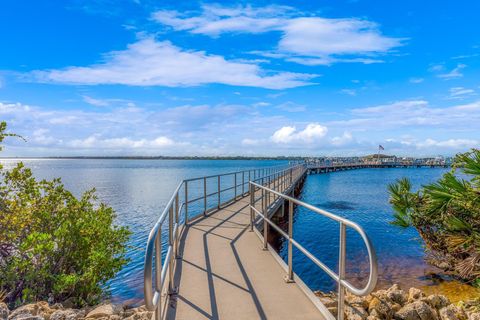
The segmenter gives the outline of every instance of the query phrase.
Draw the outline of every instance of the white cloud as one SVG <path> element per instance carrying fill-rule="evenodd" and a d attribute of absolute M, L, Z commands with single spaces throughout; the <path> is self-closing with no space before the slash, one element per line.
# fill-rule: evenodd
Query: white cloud
<path fill-rule="evenodd" d="M 279 6 L 256 7 L 246 6 L 226 7 L 203 5 L 202 12 L 195 14 L 183 14 L 176 11 L 159 10 L 151 16 L 155 21 L 171 27 L 176 30 L 217 37 L 225 33 L 254 33 L 277 32 L 281 35 L 276 50 L 272 52 L 255 52 L 271 58 L 285 58 L 290 61 L 308 65 L 327 65 L 338 62 L 356 62 L 365 64 L 383 62 L 379 59 L 373 58 L 371 56 L 388 53 L 393 49 L 402 45 L 405 39 L 389 37 L 382 35 L 377 24 L 363 19 L 351 18 L 340 19 L 324 18 L 316 16 L 307 16 L 291 7 Z"/>
<path fill-rule="evenodd" d="M 308 81 L 317 75 L 286 72 L 273 72 L 265 70 L 255 63 L 236 62 L 227 60 L 221 56 L 208 54 L 202 51 L 187 51 L 175 46 L 168 41 L 158 41 L 148 38 L 129 45 L 126 50 L 109 52 L 105 57 L 103 62 L 85 67 L 69 67 L 57 70 L 35 71 L 31 73 L 38 82 L 91 85 L 106 84 L 118 84 L 136 86 L 165 86 L 169 87 L 186 86 L 195 86 L 212 83 L 216 83 L 237 86 L 247 86 L 274 89 L 283 89 L 313 84 Z"/>
<path fill-rule="evenodd" d="M 329 127 L 334 126 L 339 126 L 345 128 L 361 130 L 374 130 L 376 131 L 396 129 L 404 127 L 410 127 L 416 130 L 429 127 L 441 128 L 444 130 L 455 130 L 468 131 L 476 130 L 480 121 L 480 101 L 476 101 L 468 104 L 460 104 L 442 108 L 431 106 L 429 102 L 425 100 L 403 100 L 388 104 L 371 107 L 351 109 L 353 118 L 347 120 L 337 121 L 333 121 L 327 124 Z"/>
<path fill-rule="evenodd" d="M 323 138 L 327 134 L 328 128 L 317 123 L 310 123 L 301 131 L 297 131 L 296 127 L 290 126 L 285 126 L 275 131 L 271 138 L 274 143 L 282 144 L 295 143 L 299 143 L 310 144 L 317 141 Z"/>
<path fill-rule="evenodd" d="M 463 99 L 472 96 L 476 95 L 476 94 L 475 90 L 462 87 L 453 87 L 449 89 L 449 98 L 452 99 Z"/>
<path fill-rule="evenodd" d="M 146 139 L 142 139 L 136 140 L 126 137 L 118 138 L 109 138 L 105 139 L 99 138 L 95 134 L 84 139 L 75 139 L 68 143 L 70 147 L 82 149 L 96 149 L 100 148 L 107 149 L 131 149 L 148 148 L 161 149 L 167 147 L 171 147 L 178 144 L 169 138 L 164 136 L 161 136 L 151 140 Z"/>
<path fill-rule="evenodd" d="M 91 97 L 86 95 L 83 95 L 82 97 L 84 102 L 85 102 L 91 105 L 100 107 L 104 106 L 108 106 L 109 104 L 109 102 L 105 100 L 97 99 Z"/>
<path fill-rule="evenodd" d="M 343 89 L 339 91 L 341 92 L 340 93 L 352 96 L 356 96 L 357 92 L 355 89 Z"/>
<path fill-rule="evenodd" d="M 411 83 L 416 84 L 424 82 L 424 78 L 410 78 L 409 81 Z"/>
<path fill-rule="evenodd" d="M 440 78 L 447 80 L 463 77 L 463 75 L 461 72 L 462 69 L 466 68 L 466 65 L 464 64 L 458 64 L 455 68 L 450 71 L 451 72 L 444 73 L 437 75 Z"/>
<path fill-rule="evenodd" d="M 349 132 L 344 132 L 342 136 L 338 136 L 334 137 L 331 139 L 331 143 L 336 146 L 340 146 L 345 145 L 353 141 L 353 137 L 351 133 Z"/>

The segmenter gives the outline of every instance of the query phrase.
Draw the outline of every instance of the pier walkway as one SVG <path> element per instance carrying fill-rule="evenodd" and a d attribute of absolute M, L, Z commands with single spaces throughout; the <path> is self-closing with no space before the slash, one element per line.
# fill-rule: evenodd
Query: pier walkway
<path fill-rule="evenodd" d="M 155 310 L 155 319 L 335 319 L 328 310 L 294 272 L 292 263 L 293 245 L 340 284 L 338 306 L 343 312 L 343 295 L 345 288 L 359 295 L 368 294 L 376 284 L 376 259 L 371 244 L 361 228 L 353 223 L 316 208 L 319 212 L 340 223 L 340 257 L 338 273 L 330 270 L 293 239 L 292 225 L 294 205 L 310 206 L 294 199 L 295 191 L 300 188 L 308 170 L 305 164 L 267 168 L 187 180 L 180 184 L 151 233 L 147 245 L 145 263 L 145 302 L 148 309 Z M 369 282 L 364 289 L 357 289 L 344 279 L 345 257 L 345 227 L 351 227 L 360 233 L 366 243 L 371 263 Z M 269 233 L 274 229 L 288 241 L 288 258 L 286 263 L 268 243 Z M 274 214 L 289 215 L 288 230 L 284 230 L 271 221 Z"/>

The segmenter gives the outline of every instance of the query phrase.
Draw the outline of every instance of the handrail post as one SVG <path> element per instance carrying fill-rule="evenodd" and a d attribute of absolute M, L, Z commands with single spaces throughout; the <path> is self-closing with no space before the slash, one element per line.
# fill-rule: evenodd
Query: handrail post
<path fill-rule="evenodd" d="M 217 208 L 220 209 L 221 199 L 221 177 L 219 174 L 217 177 Z"/>
<path fill-rule="evenodd" d="M 179 231 L 179 196 L 178 191 L 175 196 L 175 223 L 176 225 L 174 238 L 175 250 L 174 249 L 175 257 L 178 258 L 179 257 L 178 250 L 178 245 L 179 241 L 178 237 Z"/>
<path fill-rule="evenodd" d="M 184 221 L 185 225 L 188 225 L 188 181 L 185 181 L 184 191 L 185 193 L 185 217 Z"/>
<path fill-rule="evenodd" d="M 338 287 L 338 313 L 337 320 L 344 320 L 344 298 L 345 290 L 342 284 L 342 280 L 344 280 L 345 276 L 345 266 L 346 244 L 346 227 L 344 223 L 340 221 L 340 235 L 339 252 L 339 256 Z"/>
<path fill-rule="evenodd" d="M 169 266 L 169 274 L 168 289 L 168 293 L 171 294 L 174 292 L 173 278 L 174 276 L 174 260 L 171 254 L 168 262 Z M 170 207 L 168 220 L 169 220 L 168 225 L 168 229 L 169 235 L 168 233 L 169 241 L 169 246 L 173 251 L 173 207 Z"/>
<path fill-rule="evenodd" d="M 268 250 L 268 226 L 267 217 L 268 219 L 267 204 L 265 200 L 265 207 L 263 208 L 264 222 L 264 235 L 263 244 L 263 250 Z M 265 191 L 262 193 L 269 193 L 267 190 L 261 189 Z"/>
<path fill-rule="evenodd" d="M 159 295 L 157 306 L 155 312 L 155 319 L 157 320 L 161 320 L 161 316 L 162 312 L 161 308 L 162 302 L 161 304 L 162 296 L 161 278 L 162 260 L 161 253 L 162 249 L 161 236 L 161 229 L 160 227 L 156 234 L 155 243 L 155 287 L 157 291 L 158 289 Z"/>
<path fill-rule="evenodd" d="M 289 200 L 289 212 L 288 233 L 288 272 L 286 280 L 287 283 L 294 282 L 293 275 L 293 247 L 292 243 L 293 235 L 293 202 Z"/>
<path fill-rule="evenodd" d="M 206 182 L 206 178 L 205 176 L 203 180 L 204 198 L 204 215 L 206 215 L 207 211 L 207 189 Z"/>
<path fill-rule="evenodd" d="M 254 210 L 253 208 L 255 204 L 255 187 L 253 184 L 249 184 L 250 200 L 250 227 L 249 231 L 251 232 L 253 231 L 254 217 Z"/>
<path fill-rule="evenodd" d="M 234 176 L 234 198 L 236 201 L 237 197 L 237 173 L 235 173 Z"/>
<path fill-rule="evenodd" d="M 244 189 L 245 191 L 245 173 L 246 172 L 242 171 L 242 195 L 243 197 L 245 193 Z"/>

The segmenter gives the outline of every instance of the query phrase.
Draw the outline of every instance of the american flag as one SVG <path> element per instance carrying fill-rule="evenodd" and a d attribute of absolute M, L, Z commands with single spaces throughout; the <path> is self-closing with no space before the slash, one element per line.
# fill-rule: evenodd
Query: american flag
<path fill-rule="evenodd" d="M 379 145 L 379 150 L 384 150 L 384 147 L 381 145 Z"/>

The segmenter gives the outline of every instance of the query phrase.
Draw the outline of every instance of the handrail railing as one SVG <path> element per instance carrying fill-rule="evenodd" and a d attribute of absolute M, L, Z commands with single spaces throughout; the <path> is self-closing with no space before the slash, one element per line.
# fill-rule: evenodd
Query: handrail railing
<path fill-rule="evenodd" d="M 324 271 L 333 279 L 338 283 L 338 305 L 337 312 L 339 320 L 343 320 L 344 316 L 344 287 L 354 294 L 362 296 L 370 293 L 375 287 L 377 280 L 377 260 L 375 252 L 370 240 L 364 231 L 358 224 L 306 203 L 289 196 L 283 193 L 285 189 L 275 187 L 272 189 L 270 184 L 265 185 L 264 183 L 250 182 L 250 200 L 251 218 L 250 227 L 252 231 L 256 222 L 255 213 L 264 221 L 263 228 L 263 237 L 264 249 L 268 249 L 267 236 L 268 238 L 268 224 L 282 236 L 288 240 L 287 273 L 286 282 L 294 282 L 293 261 L 293 246 L 300 250 L 303 254 Z M 293 211 L 294 205 L 301 206 L 314 212 L 336 221 L 340 224 L 340 231 L 338 274 L 334 272 L 294 239 L 293 234 Z M 368 281 L 365 287 L 360 289 L 351 284 L 345 277 L 346 243 L 346 226 L 354 229 L 362 238 L 366 246 L 369 258 L 369 274 Z M 269 207 L 272 203 L 270 194 L 274 195 L 274 203 L 276 198 L 284 201 L 288 201 L 289 210 L 288 233 L 283 230 L 268 218 Z M 256 209 L 256 203 L 261 199 L 261 210 Z M 255 198 L 256 191 L 260 191 L 261 195 L 259 199 Z"/>
<path fill-rule="evenodd" d="M 292 164 L 282 165 L 227 173 L 184 180 L 178 185 L 159 218 L 149 234 L 146 246 L 144 269 L 144 295 L 146 308 L 151 311 L 155 311 L 155 318 L 158 320 L 162 319 L 162 296 L 168 273 L 168 289 L 166 294 L 171 294 L 176 292 L 173 279 L 176 259 L 179 255 L 180 229 L 184 227 L 193 219 L 219 208 L 241 197 L 247 196 L 250 191 L 249 186 L 249 181 L 267 181 L 275 181 L 272 177 L 277 176 L 281 173 L 286 176 L 286 172 L 290 172 L 304 165 Z M 162 226 L 168 222 L 168 246 L 162 264 Z M 193 217 L 189 217 L 189 205 L 203 199 L 203 210 L 200 214 Z M 200 188 L 203 194 L 190 199 L 189 186 L 196 181 L 203 182 Z M 218 196 L 213 206 L 209 206 L 208 199 L 214 196 Z M 222 178 L 230 176 L 230 180 L 226 181 L 227 185 L 222 189 Z M 233 190 L 233 194 L 229 196 L 226 192 Z M 153 279 L 153 270 L 155 266 L 155 279 Z M 216 190 L 209 192 L 212 187 Z M 182 220 L 182 210 L 184 215 Z"/>

